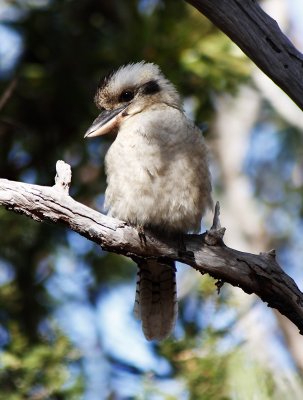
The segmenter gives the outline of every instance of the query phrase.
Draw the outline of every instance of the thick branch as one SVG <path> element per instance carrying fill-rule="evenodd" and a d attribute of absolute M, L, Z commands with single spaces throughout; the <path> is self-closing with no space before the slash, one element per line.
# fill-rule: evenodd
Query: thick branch
<path fill-rule="evenodd" d="M 225 246 L 222 240 L 225 228 L 220 228 L 218 204 L 216 208 L 213 226 L 210 231 L 202 235 L 185 235 L 184 241 L 185 249 L 180 247 L 180 240 L 173 238 L 161 237 L 151 232 L 145 232 L 146 243 L 142 243 L 136 229 L 126 223 L 101 214 L 74 200 L 68 194 L 71 175 L 69 166 L 61 161 L 57 165 L 56 183 L 52 188 L 0 179 L 0 204 L 13 211 L 24 214 L 38 221 L 49 221 L 55 223 L 61 223 L 89 239 L 101 245 L 103 249 L 125 255 L 135 259 L 142 258 L 163 258 L 180 261 L 191 266 L 203 274 L 207 273 L 220 281 L 220 287 L 224 281 L 241 288 L 249 294 L 254 293 L 270 306 L 277 309 L 295 324 L 303 334 L 303 295 L 294 282 L 281 268 L 276 261 L 274 251 L 258 255 L 240 252 Z"/>
<path fill-rule="evenodd" d="M 293 45 L 289 40 L 281 31 L 276 21 L 274 20 L 261 9 L 256 0 L 185 0 L 195 7 L 215 24 L 220 29 L 235 42 L 252 61 L 286 93 L 303 111 L 303 56 Z"/>

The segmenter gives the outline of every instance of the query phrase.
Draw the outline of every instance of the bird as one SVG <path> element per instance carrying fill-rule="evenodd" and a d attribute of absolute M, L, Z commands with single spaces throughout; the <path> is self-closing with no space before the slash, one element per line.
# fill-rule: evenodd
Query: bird
<path fill-rule="evenodd" d="M 150 62 L 142 61 L 124 65 L 108 75 L 99 83 L 95 96 L 95 104 L 101 111 L 85 134 L 86 139 L 109 133 L 114 139 L 105 156 L 105 168 L 107 180 L 107 187 L 105 193 L 105 206 L 110 216 L 123 220 L 138 228 L 138 233 L 148 230 L 176 236 L 199 231 L 202 217 L 208 208 L 212 208 L 212 189 L 207 147 L 201 131 L 185 114 L 180 96 L 176 88 L 165 76 L 157 64 Z M 142 323 L 143 332 L 147 340 L 163 340 L 170 335 L 175 326 L 178 310 L 176 286 L 176 269 L 174 263 L 157 259 L 143 259 L 138 264 L 138 271 L 134 312 L 136 316 Z"/>

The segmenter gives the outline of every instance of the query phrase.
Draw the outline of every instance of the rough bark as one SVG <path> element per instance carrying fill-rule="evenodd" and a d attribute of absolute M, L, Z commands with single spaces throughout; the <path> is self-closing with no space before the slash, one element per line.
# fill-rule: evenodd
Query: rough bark
<path fill-rule="evenodd" d="M 190 4 L 194 6 L 235 42 L 252 61 L 269 77 L 303 110 L 303 56 L 282 32 L 279 27 L 276 21 L 269 16 L 261 9 L 256 0 L 185 0 Z"/>
<path fill-rule="evenodd" d="M 225 229 L 220 227 L 219 216 L 219 206 L 216 207 L 213 226 L 209 231 L 201 235 L 184 235 L 184 243 L 180 244 L 180 238 L 174 238 L 162 237 L 151 232 L 145 232 L 145 240 L 139 235 L 137 229 L 122 221 L 104 215 L 76 201 L 68 195 L 71 176 L 70 167 L 61 160 L 57 164 L 56 184 L 52 187 L 46 187 L 0 179 L 0 204 L 8 210 L 23 214 L 39 222 L 46 221 L 63 224 L 83 236 L 99 244 L 103 249 L 128 256 L 134 259 L 143 258 L 155 259 L 162 258 L 183 262 L 201 272 L 209 274 L 218 280 L 217 285 L 219 291 L 224 281 L 241 288 L 247 293 L 254 293 L 271 307 L 275 308 L 293 322 L 303 335 L 303 295 L 295 283 L 281 268 L 276 260 L 274 251 L 257 255 L 238 251 L 226 246 L 222 240 Z"/>

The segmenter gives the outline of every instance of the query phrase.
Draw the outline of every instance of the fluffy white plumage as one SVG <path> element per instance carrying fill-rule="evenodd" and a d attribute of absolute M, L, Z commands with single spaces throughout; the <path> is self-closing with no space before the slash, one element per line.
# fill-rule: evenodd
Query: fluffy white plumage
<path fill-rule="evenodd" d="M 112 106 L 112 101 L 117 98 L 123 90 L 130 88 L 134 88 L 138 89 L 148 82 L 153 81 L 161 83 L 161 100 L 177 107 L 181 107 L 181 102 L 180 97 L 176 89 L 172 83 L 164 77 L 158 65 L 142 61 L 137 63 L 131 63 L 120 67 L 118 70 L 104 78 L 96 93 L 95 100 L 97 107 L 106 108 Z M 146 98 L 140 96 L 140 102 L 145 104 L 145 103 L 150 101 L 151 96 L 146 96 Z"/>
<path fill-rule="evenodd" d="M 120 129 L 117 137 L 106 155 L 106 165 L 108 186 L 106 192 L 106 206 L 109 210 L 111 215 L 138 225 L 160 227 L 167 231 L 184 232 L 199 230 L 202 216 L 206 209 L 211 203 L 206 151 L 201 134 L 186 118 L 178 109 L 164 105 L 135 115 L 127 121 Z"/>
<path fill-rule="evenodd" d="M 107 153 L 106 158 L 107 187 L 105 197 L 105 204 L 112 216 L 129 222 L 134 225 L 176 233 L 183 233 L 199 230 L 202 217 L 208 207 L 212 206 L 210 177 L 207 158 L 207 151 L 201 132 L 184 114 L 179 95 L 175 88 L 163 75 L 157 65 L 150 63 L 141 62 L 123 66 L 104 80 L 98 89 L 95 99 L 96 103 L 100 108 L 105 109 L 96 120 L 86 136 L 94 136 L 110 132 L 118 133 L 116 138 Z M 162 339 L 169 335 L 176 319 L 176 292 L 174 267 L 155 262 L 145 261 L 140 267 L 135 309 L 142 322 L 144 332 L 147 339 Z"/>

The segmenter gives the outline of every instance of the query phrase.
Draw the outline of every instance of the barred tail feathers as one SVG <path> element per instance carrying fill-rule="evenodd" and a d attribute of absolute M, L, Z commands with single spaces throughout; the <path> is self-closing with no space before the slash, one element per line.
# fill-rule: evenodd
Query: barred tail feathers
<path fill-rule="evenodd" d="M 162 264 L 154 260 L 145 260 L 138 264 L 138 268 L 135 304 L 134 309 L 135 316 L 142 321 L 142 326 L 144 334 L 147 340 L 162 340 L 169 336 L 174 327 L 177 316 L 177 308 L 178 310 L 176 287 L 176 270 L 173 262 L 172 265 Z"/>

